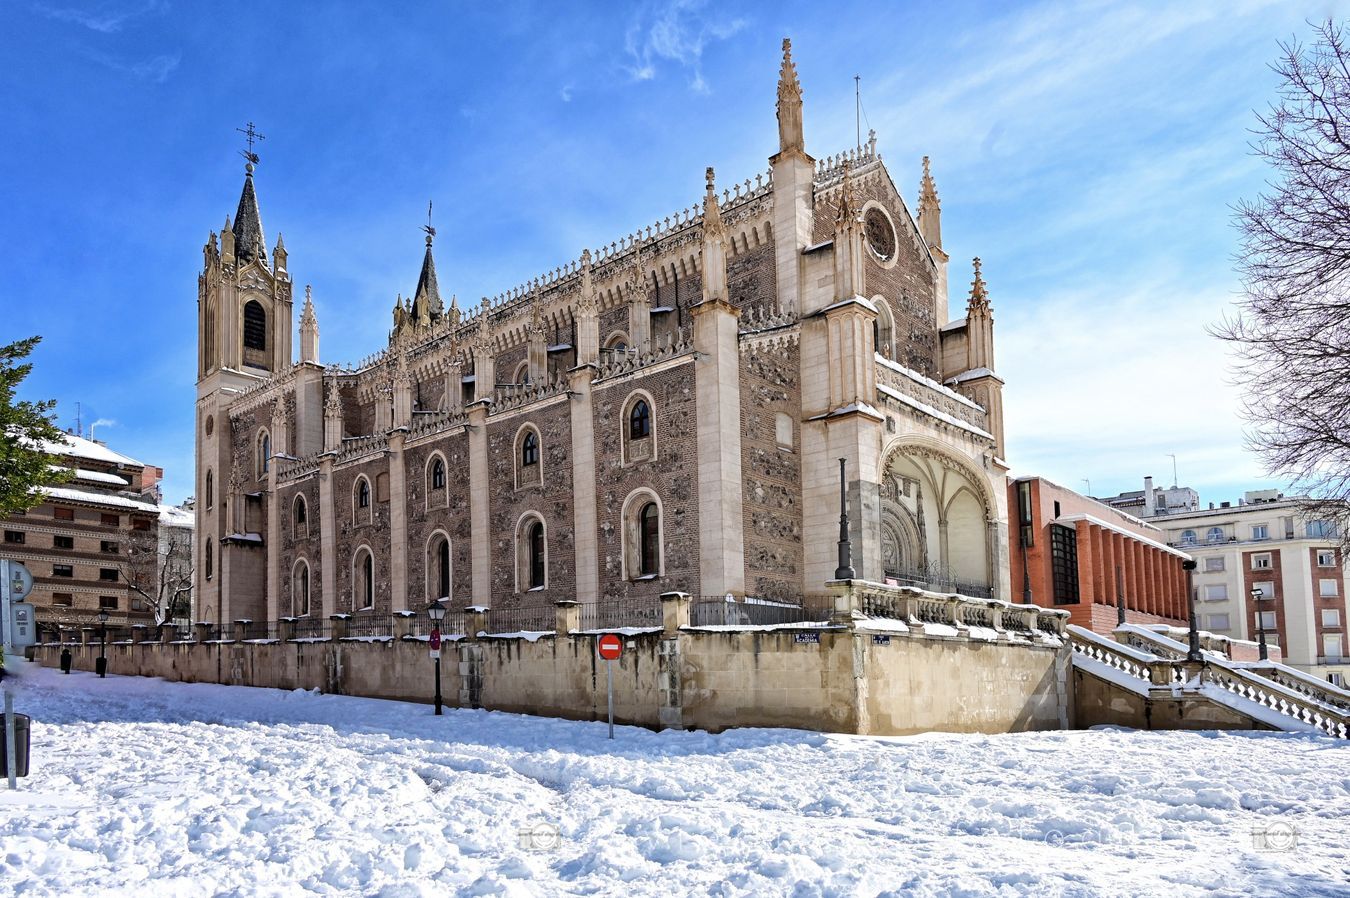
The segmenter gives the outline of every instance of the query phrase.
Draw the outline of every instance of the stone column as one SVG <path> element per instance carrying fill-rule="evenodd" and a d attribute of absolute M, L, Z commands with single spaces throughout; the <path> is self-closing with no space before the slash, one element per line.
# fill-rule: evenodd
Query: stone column
<path fill-rule="evenodd" d="M 563 599 L 555 602 L 555 637 L 564 637 L 580 629 L 580 603 L 575 600 Z"/>
<path fill-rule="evenodd" d="M 681 628 L 690 625 L 690 595 L 680 592 L 669 592 L 661 594 L 664 636 L 669 637 L 677 636 Z"/>
<path fill-rule="evenodd" d="M 595 464 L 595 443 L 592 386 L 593 368 L 587 364 L 573 370 L 569 375 L 572 393 L 570 408 L 571 420 L 574 534 L 576 598 L 583 603 L 595 604 L 599 595 L 597 482 Z"/>
<path fill-rule="evenodd" d="M 738 309 L 719 298 L 701 302 L 692 309 L 695 350 L 702 355 L 695 360 L 695 383 L 697 410 L 698 476 L 700 560 L 700 590 L 702 595 L 743 594 L 745 589 L 739 365 Z"/>
<path fill-rule="evenodd" d="M 321 616 L 326 618 L 337 612 L 337 560 L 336 521 L 337 513 L 333 486 L 335 454 L 328 454 L 320 460 L 319 477 L 320 534 Z"/>
<path fill-rule="evenodd" d="M 406 464 L 404 449 L 407 433 L 400 429 L 389 434 L 390 542 L 391 609 L 396 612 L 409 608 L 407 573 L 408 538 Z"/>
<path fill-rule="evenodd" d="M 268 620 L 276 620 L 279 616 L 279 603 L 281 575 L 280 568 L 280 558 L 282 518 L 277 485 L 277 462 L 274 457 L 269 463 L 269 469 L 267 477 L 266 496 L 267 505 L 266 562 L 267 566 L 266 583 L 265 612 Z M 281 447 L 273 442 L 274 452 L 282 452 Z"/>
<path fill-rule="evenodd" d="M 489 507 L 490 495 L 488 452 L 486 425 L 488 411 L 485 403 L 477 403 L 468 410 L 469 477 L 470 481 L 469 495 L 471 528 L 472 600 L 476 605 L 490 606 L 493 600 L 491 588 L 491 543 Z"/>

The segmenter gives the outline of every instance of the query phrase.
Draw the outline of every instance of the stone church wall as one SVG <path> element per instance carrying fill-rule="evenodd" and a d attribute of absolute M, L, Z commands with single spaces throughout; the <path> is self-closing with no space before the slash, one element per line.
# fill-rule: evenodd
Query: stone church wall
<path fill-rule="evenodd" d="M 594 487 L 597 503 L 599 581 L 602 600 L 641 595 L 656 600 L 661 593 L 673 591 L 697 593 L 699 584 L 697 480 L 696 405 L 693 363 L 689 360 L 660 371 L 596 384 L 593 396 L 596 467 Z M 623 507 L 627 496 L 641 487 L 655 492 L 662 508 L 664 576 L 648 582 L 623 579 Z M 651 397 L 652 421 L 656 442 L 656 460 L 636 460 L 624 463 L 623 447 L 629 398 L 641 390 Z"/>
<path fill-rule="evenodd" d="M 321 509 L 317 478 L 312 477 L 289 486 L 283 486 L 278 489 L 280 532 L 278 614 L 282 616 L 297 616 L 300 610 L 294 603 L 292 571 L 296 560 L 302 558 L 308 562 L 309 569 L 311 614 L 318 615 L 322 612 Z M 296 495 L 303 495 L 306 503 L 307 527 L 297 539 L 295 531 L 293 512 Z"/>
<path fill-rule="evenodd" d="M 743 499 L 746 592 L 755 596 L 798 601 L 803 593 L 801 449 L 800 343 L 795 333 L 781 337 L 753 339 L 742 343 L 740 359 Z M 779 442 L 778 415 L 788 416 L 790 429 L 785 444 Z"/>
<path fill-rule="evenodd" d="M 744 312 L 755 311 L 772 312 L 776 307 L 777 299 L 775 251 L 773 244 L 767 242 L 757 247 L 751 246 L 748 252 L 742 252 L 728 259 L 727 270 L 727 282 L 730 301 Z"/>
<path fill-rule="evenodd" d="M 336 529 L 336 610 L 341 613 L 354 613 L 353 561 L 356 552 L 363 545 L 371 549 L 374 565 L 374 605 L 376 614 L 389 614 L 392 610 L 390 584 L 389 551 L 390 502 L 386 497 L 383 501 L 377 485 L 380 475 L 388 472 L 387 460 L 378 459 L 352 464 L 336 469 L 333 474 Z M 362 474 L 369 478 L 371 485 L 371 505 L 368 516 L 354 514 L 354 487 L 357 477 Z"/>
<path fill-rule="evenodd" d="M 408 607 L 419 608 L 437 596 L 428 595 L 429 542 L 433 533 L 439 529 L 448 535 L 451 547 L 451 608 L 457 608 L 476 600 L 472 595 L 471 517 L 469 503 L 469 455 L 467 434 L 461 432 L 412 446 L 405 450 L 408 536 L 407 557 Z M 439 452 L 446 460 L 446 488 L 433 493 L 432 503 L 428 504 L 429 480 L 428 463 L 433 452 Z"/>
<path fill-rule="evenodd" d="M 552 606 L 559 599 L 575 597 L 575 565 L 570 413 L 567 398 L 489 419 L 487 430 L 490 510 L 489 515 L 490 550 L 493 561 L 491 606 L 495 608 Z M 547 549 L 546 588 L 535 592 L 516 592 L 516 530 L 521 517 L 532 510 L 544 520 Z M 516 486 L 517 449 L 514 442 L 520 426 L 529 423 L 539 429 L 542 482 Z"/>

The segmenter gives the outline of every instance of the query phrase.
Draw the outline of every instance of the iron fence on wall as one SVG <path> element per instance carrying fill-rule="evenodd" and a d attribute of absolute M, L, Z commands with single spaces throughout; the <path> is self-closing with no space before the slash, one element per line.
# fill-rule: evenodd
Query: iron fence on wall
<path fill-rule="evenodd" d="M 745 597 L 716 597 L 698 597 L 690 603 L 690 622 L 692 626 L 770 626 L 805 623 L 829 623 L 833 606 L 827 598 L 805 597 L 801 603 Z"/>

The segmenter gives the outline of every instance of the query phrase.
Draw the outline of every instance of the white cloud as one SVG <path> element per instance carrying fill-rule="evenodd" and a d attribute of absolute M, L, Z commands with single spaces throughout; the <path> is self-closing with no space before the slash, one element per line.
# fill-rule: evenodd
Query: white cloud
<path fill-rule="evenodd" d="M 630 58 L 627 68 L 633 80 L 653 80 L 657 75 L 659 62 L 671 62 L 689 71 L 691 89 L 697 92 L 707 92 L 708 86 L 702 71 L 702 52 L 710 43 L 730 38 L 746 26 L 745 19 L 724 17 L 715 5 L 710 9 L 706 0 L 673 0 L 673 2 L 644 4 L 634 18 L 625 36 L 625 48 Z"/>
<path fill-rule="evenodd" d="M 34 8 L 50 18 L 78 25 L 93 31 L 106 34 L 118 32 L 126 22 L 145 15 L 167 11 L 168 7 L 166 0 L 140 0 L 140 2 L 91 4 L 85 8 L 53 7 L 39 4 Z"/>
<path fill-rule="evenodd" d="M 1246 451 L 1240 418 L 1240 391 L 1229 382 L 1228 360 L 1222 344 L 1206 331 L 1232 299 L 1221 291 L 1189 296 L 1172 281 L 1155 281 L 1121 289 L 1072 290 L 1053 294 L 996 316 L 998 370 L 1006 378 L 1005 407 L 1009 461 L 1019 474 L 1039 473 L 1075 489 L 1088 477 L 1098 495 L 1137 488 L 1145 475 L 1171 482 L 1171 452 L 1177 455 L 1181 483 L 1198 488 L 1264 480 L 1258 460 Z"/>

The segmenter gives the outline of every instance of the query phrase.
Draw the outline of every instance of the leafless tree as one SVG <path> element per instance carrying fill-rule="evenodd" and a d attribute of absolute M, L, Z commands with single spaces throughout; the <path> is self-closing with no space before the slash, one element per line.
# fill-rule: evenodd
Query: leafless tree
<path fill-rule="evenodd" d="M 1236 348 L 1238 382 L 1244 387 L 1250 444 L 1273 475 L 1289 479 L 1296 491 L 1310 496 L 1305 514 L 1313 518 L 1338 522 L 1344 538 L 1350 497 L 1350 64 L 1343 26 L 1329 20 L 1314 26 L 1314 41 L 1306 45 L 1294 40 L 1280 45 L 1282 57 L 1271 67 L 1282 81 L 1277 99 L 1266 114 L 1259 114 L 1251 148 L 1274 169 L 1266 191 L 1253 200 L 1240 202 L 1235 211 L 1243 245 L 1236 263 L 1245 287 L 1237 314 L 1216 327 L 1216 334 Z"/>
<path fill-rule="evenodd" d="M 123 567 L 124 575 L 130 589 L 142 598 L 152 613 L 154 625 L 159 626 L 178 616 L 189 615 L 193 581 L 192 544 L 194 538 L 190 529 L 165 525 L 162 521 L 158 529 L 136 534 L 129 542 L 128 561 Z"/>

